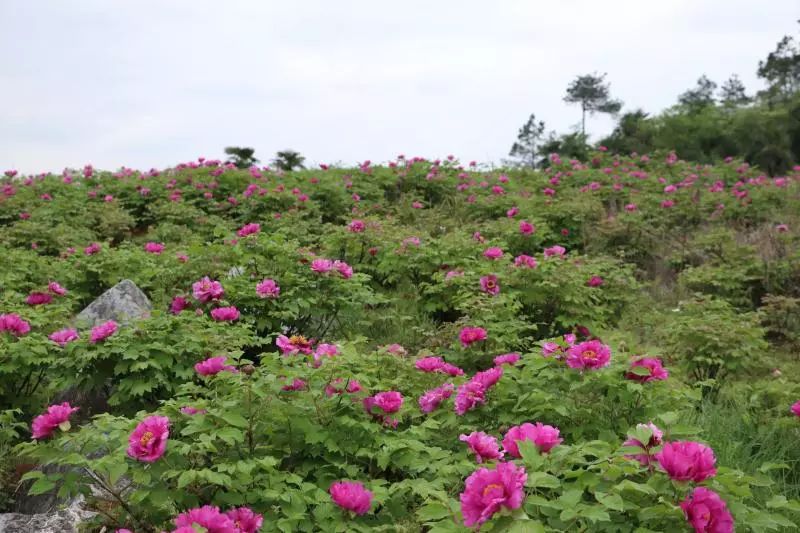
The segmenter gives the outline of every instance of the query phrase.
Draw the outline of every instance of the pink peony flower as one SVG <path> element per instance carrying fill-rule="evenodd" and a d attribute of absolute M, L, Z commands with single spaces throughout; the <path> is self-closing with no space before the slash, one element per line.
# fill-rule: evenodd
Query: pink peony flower
<path fill-rule="evenodd" d="M 558 257 L 563 258 L 566 253 L 566 249 L 560 245 L 557 245 L 544 249 L 544 255 L 546 258 L 553 257 Z"/>
<path fill-rule="evenodd" d="M 668 370 L 663 367 L 660 358 L 643 357 L 633 361 L 630 366 L 630 370 L 624 375 L 627 379 L 643 383 L 662 380 L 666 380 L 669 376 Z M 636 368 L 648 370 L 648 373 L 643 374 L 632 371 Z"/>
<path fill-rule="evenodd" d="M 57 428 L 66 431 L 70 429 L 69 419 L 72 413 L 80 409 L 77 407 L 71 407 L 67 401 L 59 405 L 51 405 L 44 414 L 35 417 L 32 423 L 32 437 L 37 440 L 41 440 L 50 437 Z"/>
<path fill-rule="evenodd" d="M 229 365 L 225 366 L 226 356 L 218 356 L 209 358 L 201 362 L 195 364 L 194 368 L 198 374 L 205 376 L 215 375 L 220 372 L 225 371 L 235 372 L 237 371 L 235 367 Z"/>
<path fill-rule="evenodd" d="M 486 389 L 479 383 L 471 380 L 458 387 L 454 408 L 457 415 L 462 416 L 467 412 L 474 409 L 478 406 L 486 403 L 486 397 L 485 399 Z"/>
<path fill-rule="evenodd" d="M 606 366 L 610 364 L 611 351 L 609 347 L 596 340 L 590 340 L 570 347 L 567 351 L 567 363 L 570 368 L 595 370 Z"/>
<path fill-rule="evenodd" d="M 259 233 L 261 228 L 259 223 L 249 223 L 240 228 L 237 232 L 237 237 L 245 237 L 250 235 Z"/>
<path fill-rule="evenodd" d="M 775 226 L 776 231 L 778 231 L 780 233 L 784 233 L 789 231 L 788 225 L 784 224 L 779 224 Z"/>
<path fill-rule="evenodd" d="M 111 320 L 99 325 L 92 328 L 90 335 L 90 341 L 93 345 L 109 337 L 115 333 L 118 329 L 118 325 L 115 321 Z"/>
<path fill-rule="evenodd" d="M 248 507 L 240 507 L 229 510 L 224 514 L 233 521 L 235 533 L 257 533 L 262 526 L 263 522 L 263 517 L 261 514 L 255 513 Z"/>
<path fill-rule="evenodd" d="M 603 285 L 604 284 L 604 280 L 602 277 L 598 276 L 593 276 L 587 281 L 586 285 L 590 287 L 598 287 Z"/>
<path fill-rule="evenodd" d="M 189 302 L 185 297 L 181 296 L 175 296 L 172 300 L 170 306 L 170 312 L 173 314 L 180 314 L 183 310 L 189 306 Z"/>
<path fill-rule="evenodd" d="M 350 222 L 348 226 L 348 230 L 353 233 L 359 233 L 363 232 L 366 228 L 365 223 L 361 220 L 355 219 Z"/>
<path fill-rule="evenodd" d="M 298 391 L 307 389 L 307 383 L 303 380 L 299 378 L 294 378 L 291 384 L 286 385 L 282 386 L 282 391 Z"/>
<path fill-rule="evenodd" d="M 430 373 L 440 371 L 443 366 L 445 365 L 445 361 L 439 357 L 429 356 L 431 357 L 425 357 L 416 361 L 414 366 L 419 370 Z"/>
<path fill-rule="evenodd" d="M 638 447 L 642 449 L 643 453 L 631 455 L 625 455 L 626 458 L 639 461 L 642 466 L 647 466 L 654 461 L 653 457 L 649 454 L 651 449 L 662 444 L 663 432 L 651 422 L 644 424 L 637 424 L 637 429 L 649 429 L 652 433 L 650 438 L 647 443 L 643 443 L 635 438 L 631 437 L 623 442 L 623 447 Z"/>
<path fill-rule="evenodd" d="M 185 406 L 180 408 L 180 412 L 182 413 L 190 416 L 202 414 L 206 414 L 208 412 L 204 409 L 198 409 L 191 406 Z"/>
<path fill-rule="evenodd" d="M 346 383 L 346 387 L 342 388 L 337 386 L 345 381 L 341 378 L 336 378 L 325 387 L 325 394 L 330 397 L 336 394 L 341 394 L 344 392 L 351 394 L 362 391 L 362 387 L 358 381 L 353 379 L 348 379 Z"/>
<path fill-rule="evenodd" d="M 487 338 L 487 334 L 486 330 L 480 327 L 465 327 L 460 331 L 459 338 L 462 346 L 467 347 L 476 342 L 482 341 Z"/>
<path fill-rule="evenodd" d="M 466 442 L 472 452 L 476 455 L 476 459 L 479 464 L 484 461 L 495 460 L 501 460 L 504 456 L 503 452 L 499 450 L 499 445 L 495 437 L 488 435 L 483 432 L 473 432 L 469 435 L 461 434 L 459 438 L 462 442 Z"/>
<path fill-rule="evenodd" d="M 343 278 L 348 279 L 352 278 L 353 272 L 353 268 L 345 262 L 337 260 L 333 262 L 333 266 L 340 274 Z"/>
<path fill-rule="evenodd" d="M 75 341 L 79 338 L 77 330 L 70 328 L 57 331 L 51 334 L 48 338 L 62 347 L 71 342 Z"/>
<path fill-rule="evenodd" d="M 379 392 L 373 396 L 364 399 L 364 406 L 368 413 L 374 414 L 373 408 L 376 407 L 380 408 L 383 413 L 388 414 L 394 413 L 400 410 L 404 402 L 404 399 L 401 393 L 394 391 Z"/>
<path fill-rule="evenodd" d="M 369 511 L 372 504 L 373 494 L 368 490 L 359 482 L 340 481 L 332 484 L 329 490 L 333 503 L 345 510 L 350 511 L 358 515 L 364 515 Z"/>
<path fill-rule="evenodd" d="M 51 303 L 53 298 L 50 294 L 39 292 L 32 292 L 26 299 L 26 303 L 32 306 L 41 305 L 45 305 Z"/>
<path fill-rule="evenodd" d="M 513 366 L 521 357 L 519 353 L 509 353 L 507 354 L 499 355 L 494 358 L 493 361 L 496 366 L 507 365 Z"/>
<path fill-rule="evenodd" d="M 510 428 L 506 433 L 503 439 L 502 444 L 505 452 L 511 456 L 517 458 L 521 458 L 518 446 L 519 441 L 527 440 L 533 442 L 541 453 L 547 453 L 554 447 L 562 442 L 558 428 L 536 422 L 536 424 L 525 423 L 521 425 Z"/>
<path fill-rule="evenodd" d="M 295 355 L 299 353 L 305 354 L 307 355 L 312 353 L 312 344 L 303 335 L 294 335 L 290 337 L 283 335 L 279 335 L 276 341 L 277 346 L 281 349 L 283 355 Z"/>
<path fill-rule="evenodd" d="M 496 366 L 498 367 L 493 367 L 484 371 L 478 372 L 471 378 L 471 381 L 478 383 L 486 390 L 487 390 L 496 384 L 502 376 L 504 372 L 502 367 Z"/>
<path fill-rule="evenodd" d="M 66 295 L 68 291 L 62 286 L 58 282 L 52 281 L 48 284 L 48 290 L 52 293 L 61 296 Z"/>
<path fill-rule="evenodd" d="M 239 319 L 240 315 L 238 309 L 234 306 L 229 306 L 227 307 L 222 307 L 211 310 L 210 314 L 212 318 L 216 321 L 234 321 Z"/>
<path fill-rule="evenodd" d="M 277 298 L 280 294 L 280 288 L 276 282 L 272 279 L 267 278 L 258 283 L 256 287 L 256 291 L 257 295 L 261 298 L 268 298 L 273 299 Z"/>
<path fill-rule="evenodd" d="M 179 529 L 176 531 L 196 531 L 195 525 L 205 529 L 205 533 L 238 533 L 238 529 L 231 518 L 225 514 L 221 513 L 218 507 L 209 505 L 205 505 L 199 508 L 195 508 L 180 514 L 174 520 L 175 524 Z"/>
<path fill-rule="evenodd" d="M 625 210 L 628 212 L 634 212 L 638 209 L 637 205 L 633 203 L 628 203 L 630 204 L 625 205 Z"/>
<path fill-rule="evenodd" d="M 6 331 L 17 337 L 27 334 L 30 330 L 30 324 L 19 316 L 18 314 L 13 313 L 9 314 L 0 314 L 0 332 Z"/>
<path fill-rule="evenodd" d="M 525 220 L 521 220 L 519 224 L 519 231 L 524 235 L 530 235 L 534 233 L 536 228 L 533 224 Z"/>
<path fill-rule="evenodd" d="M 84 254 L 88 256 L 93 255 L 97 253 L 101 250 L 101 246 L 100 244 L 95 242 L 84 248 Z"/>
<path fill-rule="evenodd" d="M 465 488 L 460 496 L 461 508 L 465 526 L 469 527 L 482 524 L 503 508 L 512 510 L 520 507 L 524 498 L 524 485 L 527 479 L 525 469 L 514 464 L 500 462 L 493 471 L 486 468 L 480 468 L 466 479 Z"/>
<path fill-rule="evenodd" d="M 211 280 L 208 276 L 206 276 L 192 285 L 194 299 L 204 303 L 213 300 L 219 300 L 224 294 L 224 290 L 220 282 Z"/>
<path fill-rule="evenodd" d="M 427 391 L 419 398 L 418 402 L 419 406 L 423 413 L 430 413 L 439 407 L 443 401 L 451 396 L 454 390 L 454 385 L 450 383 L 446 383 L 441 386 Z"/>
<path fill-rule="evenodd" d="M 532 269 L 537 268 L 538 264 L 535 258 L 524 254 L 521 254 L 514 259 L 514 267 L 524 267 Z"/>
<path fill-rule="evenodd" d="M 519 212 L 519 208 L 515 206 L 506 211 L 506 215 L 508 218 L 512 218 L 516 216 Z"/>
<path fill-rule="evenodd" d="M 793 414 L 799 417 L 800 417 L 800 401 L 797 401 L 792 405 L 790 409 Z"/>
<path fill-rule="evenodd" d="M 502 258 L 503 252 L 501 248 L 497 247 L 488 247 L 483 253 L 484 257 L 492 260 L 496 260 Z"/>
<path fill-rule="evenodd" d="M 311 264 L 311 268 L 314 272 L 322 274 L 328 272 L 334 268 L 332 260 L 326 259 L 314 259 Z"/>
<path fill-rule="evenodd" d="M 499 294 L 500 290 L 500 285 L 499 285 L 497 276 L 493 274 L 489 274 L 491 275 L 484 276 L 480 278 L 480 285 L 482 291 L 493 296 Z"/>
<path fill-rule="evenodd" d="M 136 427 L 129 437 L 129 445 L 127 451 L 127 455 L 132 458 L 140 461 L 149 463 L 154 462 L 162 456 L 165 452 L 169 435 L 169 418 L 162 416 L 153 415 L 147 417 L 140 423 Z M 179 524 L 176 519 L 176 525 L 191 525 L 189 524 Z"/>
<path fill-rule="evenodd" d="M 542 348 L 542 354 L 544 357 L 548 357 L 558 352 L 562 352 L 562 348 L 558 343 L 548 341 L 543 343 Z"/>
<path fill-rule="evenodd" d="M 677 441 L 664 443 L 661 451 L 655 455 L 657 461 L 671 479 L 678 481 L 691 481 L 700 482 L 714 476 L 716 472 L 715 466 L 716 459 L 712 449 L 700 443 L 689 441 Z"/>
<path fill-rule="evenodd" d="M 163 251 L 165 249 L 165 245 L 163 243 L 151 242 L 147 242 L 144 246 L 144 250 L 149 253 L 151 253 L 156 255 L 160 255 Z"/>
<path fill-rule="evenodd" d="M 397 343 L 392 344 L 387 346 L 386 349 L 387 352 L 393 355 L 399 356 L 403 356 L 407 355 L 407 351 L 403 346 Z"/>
<path fill-rule="evenodd" d="M 687 520 L 696 533 L 734 533 L 734 523 L 733 518 L 724 501 L 713 491 L 704 487 L 696 487 L 680 505 Z"/>
<path fill-rule="evenodd" d="M 339 348 L 334 344 L 323 343 L 318 346 L 313 355 L 314 362 L 313 366 L 316 368 L 320 366 L 324 357 L 330 358 L 336 356 L 340 354 Z"/>

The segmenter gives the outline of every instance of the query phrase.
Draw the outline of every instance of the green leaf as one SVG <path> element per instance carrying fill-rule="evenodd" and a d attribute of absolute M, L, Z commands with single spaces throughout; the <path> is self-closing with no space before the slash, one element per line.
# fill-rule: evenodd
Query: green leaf
<path fill-rule="evenodd" d="M 126 473 L 128 469 L 128 464 L 124 461 L 121 462 L 113 463 L 108 466 L 109 478 L 112 485 L 116 484 L 120 477 Z"/>
<path fill-rule="evenodd" d="M 420 520 L 425 522 L 432 521 L 436 521 L 451 516 L 450 511 L 444 504 L 433 502 L 420 507 L 416 513 Z"/>
<path fill-rule="evenodd" d="M 527 477 L 526 486 L 533 488 L 558 488 L 561 484 L 560 480 L 556 477 L 545 472 L 530 472 Z"/>
<path fill-rule="evenodd" d="M 33 484 L 29 490 L 29 495 L 39 495 L 47 492 L 51 490 L 55 487 L 55 483 L 46 477 L 39 477 Z"/>
<path fill-rule="evenodd" d="M 224 421 L 231 425 L 239 428 L 243 428 L 247 427 L 248 423 L 246 419 L 242 415 L 237 412 L 233 411 L 227 411 L 219 415 Z"/>
<path fill-rule="evenodd" d="M 603 522 L 610 521 L 610 517 L 608 513 L 599 506 L 581 506 L 578 511 L 578 515 L 587 518 L 593 522 Z"/>
<path fill-rule="evenodd" d="M 624 504 L 623 500 L 620 495 L 616 494 L 608 494 L 597 492 L 599 493 L 595 493 L 595 497 L 603 506 L 616 511 L 624 511 Z"/>
<path fill-rule="evenodd" d="M 533 520 L 516 520 L 512 526 L 508 530 L 507 528 L 508 533 L 544 533 L 545 531 L 544 525 L 541 522 Z"/>
<path fill-rule="evenodd" d="M 179 476 L 177 486 L 179 489 L 184 487 L 195 481 L 197 476 L 197 472 L 192 470 L 186 470 Z"/>

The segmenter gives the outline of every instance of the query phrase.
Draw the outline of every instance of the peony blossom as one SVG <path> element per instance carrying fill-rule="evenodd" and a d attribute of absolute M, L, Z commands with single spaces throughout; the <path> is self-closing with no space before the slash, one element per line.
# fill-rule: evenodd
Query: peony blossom
<path fill-rule="evenodd" d="M 56 295 L 61 296 L 66 295 L 68 291 L 62 286 L 58 282 L 52 281 L 48 283 L 48 291 Z"/>
<path fill-rule="evenodd" d="M 277 346 L 281 349 L 283 355 L 295 355 L 300 353 L 307 355 L 312 353 L 312 343 L 303 336 L 301 335 L 294 335 L 290 337 L 283 335 L 279 335 L 276 341 Z"/>
<path fill-rule="evenodd" d="M 564 247 L 557 245 L 544 249 L 544 255 L 546 258 L 553 257 L 559 257 L 563 258 L 566 254 L 566 250 Z"/>
<path fill-rule="evenodd" d="M 101 251 L 101 246 L 100 244 L 95 242 L 84 248 L 84 254 L 88 256 L 96 254 Z"/>
<path fill-rule="evenodd" d="M 322 274 L 328 272 L 334 268 L 332 260 L 326 259 L 314 259 L 311 264 L 311 268 L 314 272 Z"/>
<path fill-rule="evenodd" d="M 372 504 L 373 494 L 368 490 L 359 482 L 340 481 L 332 484 L 329 491 L 332 500 L 336 505 L 345 510 L 350 511 L 358 515 L 364 515 L 369 511 Z"/>
<path fill-rule="evenodd" d="M 49 406 L 45 413 L 34 418 L 32 425 L 32 437 L 37 440 L 41 440 L 50 437 L 57 428 L 66 431 L 70 429 L 69 419 L 72 413 L 80 409 L 77 407 L 71 407 L 67 401 L 61 404 Z"/>
<path fill-rule="evenodd" d="M 150 463 L 154 462 L 162 456 L 165 452 L 169 435 L 169 418 L 162 416 L 153 415 L 147 417 L 140 423 L 136 427 L 129 437 L 129 445 L 127 451 L 128 456 L 137 460 Z M 176 519 L 176 525 L 180 526 L 184 524 L 178 524 Z"/>
<path fill-rule="evenodd" d="M 551 341 L 547 341 L 542 344 L 542 355 L 545 357 L 549 357 L 554 354 L 562 351 L 562 347 L 556 343 Z"/>
<path fill-rule="evenodd" d="M 535 258 L 524 254 L 522 254 L 514 258 L 514 267 L 523 267 L 531 269 L 537 268 L 538 264 Z"/>
<path fill-rule="evenodd" d="M 625 375 L 627 379 L 644 383 L 655 381 L 666 380 L 669 376 L 668 370 L 663 367 L 660 358 L 642 357 L 631 362 L 630 369 Z M 634 369 L 642 369 L 647 373 L 634 372 Z"/>
<path fill-rule="evenodd" d="M 484 276 L 480 278 L 480 286 L 482 291 L 493 296 L 499 294 L 500 290 L 500 287 L 497 276 L 493 274 L 489 274 L 491 275 Z"/>
<path fill-rule="evenodd" d="M 524 485 L 527 479 L 527 475 L 524 468 L 513 463 L 504 463 L 500 462 L 493 471 L 486 468 L 480 468 L 466 479 L 465 488 L 460 496 L 461 508 L 465 526 L 469 527 L 482 524 L 503 508 L 512 510 L 520 507 L 524 498 Z"/>
<path fill-rule="evenodd" d="M 441 386 L 427 391 L 419 398 L 418 402 L 419 406 L 423 413 L 430 413 L 439 407 L 443 401 L 451 396 L 454 391 L 454 385 L 450 383 L 446 383 Z"/>
<path fill-rule="evenodd" d="M 496 366 L 506 365 L 513 366 L 521 357 L 519 353 L 509 353 L 507 354 L 499 355 L 494 358 L 493 361 Z"/>
<path fill-rule="evenodd" d="M 525 423 L 521 425 L 510 428 L 506 433 L 503 439 L 502 443 L 504 451 L 511 456 L 517 458 L 521 458 L 518 446 L 519 442 L 525 440 L 533 442 L 540 453 L 547 453 L 564 440 L 559 437 L 560 433 L 558 428 L 536 422 L 536 424 Z"/>
<path fill-rule="evenodd" d="M 663 431 L 656 426 L 651 422 L 644 424 L 637 424 L 637 429 L 649 429 L 651 432 L 651 436 L 647 443 L 643 443 L 632 436 L 623 442 L 623 447 L 638 447 L 642 449 L 642 453 L 631 455 L 625 455 L 626 458 L 639 461 L 642 466 L 646 466 L 655 461 L 650 454 L 651 449 L 662 444 Z"/>
<path fill-rule="evenodd" d="M 593 276 L 587 281 L 586 285 L 590 287 L 598 287 L 603 285 L 604 284 L 604 280 L 602 277 L 598 276 Z"/>
<path fill-rule="evenodd" d="M 245 237 L 250 235 L 259 233 L 261 228 L 259 223 L 249 223 L 240 228 L 237 232 L 237 236 L 241 237 Z"/>
<path fill-rule="evenodd" d="M 597 340 L 591 340 L 570 347 L 567 351 L 567 363 L 570 368 L 595 370 L 610 365 L 611 349 Z"/>
<path fill-rule="evenodd" d="M 276 282 L 272 279 L 267 278 L 263 280 L 256 285 L 256 291 L 257 295 L 261 298 L 268 298 L 273 299 L 277 298 L 280 294 L 280 288 Z"/>
<path fill-rule="evenodd" d="M 348 226 L 348 230 L 353 233 L 360 233 L 364 231 L 366 227 L 365 223 L 361 220 L 355 219 L 350 222 Z"/>
<path fill-rule="evenodd" d="M 151 253 L 156 255 L 160 255 L 163 251 L 165 249 L 165 245 L 163 243 L 151 242 L 147 242 L 144 246 L 144 250 L 149 253 Z"/>
<path fill-rule="evenodd" d="M 353 379 L 347 379 L 345 388 L 337 386 L 346 382 L 343 378 L 336 378 L 325 387 L 325 394 L 330 397 L 336 394 L 341 394 L 345 392 L 351 394 L 362 391 L 362 387 L 358 381 Z"/>
<path fill-rule="evenodd" d="M 69 343 L 74 341 L 79 338 L 77 330 L 71 328 L 67 328 L 52 333 L 48 338 L 62 347 Z"/>
<path fill-rule="evenodd" d="M 661 451 L 654 456 L 663 470 L 668 474 L 671 479 L 678 481 L 691 481 L 700 482 L 714 476 L 716 472 L 715 464 L 716 458 L 711 448 L 699 443 L 690 441 L 665 442 Z"/>
<path fill-rule="evenodd" d="M 533 234 L 536 229 L 534 225 L 526 220 L 522 220 L 519 224 L 519 229 L 520 233 L 527 236 Z"/>
<path fill-rule="evenodd" d="M 464 434 L 460 435 L 459 440 L 466 443 L 475 455 L 478 463 L 493 460 L 501 460 L 504 456 L 503 452 L 499 450 L 499 445 L 496 438 L 483 432 L 473 432 L 468 435 Z"/>
<path fill-rule="evenodd" d="M 281 390 L 286 391 L 295 391 L 306 390 L 308 386 L 306 381 L 299 378 L 294 378 L 292 383 L 282 386 Z"/>
<path fill-rule="evenodd" d="M 45 305 L 51 303 L 53 299 L 51 295 L 47 293 L 39 292 L 32 292 L 26 299 L 26 303 L 32 306 L 41 305 Z"/>
<path fill-rule="evenodd" d="M 255 513 L 248 507 L 240 507 L 229 510 L 225 513 L 228 518 L 230 518 L 234 525 L 236 533 L 257 533 L 263 525 L 263 517 L 261 514 Z"/>
<path fill-rule="evenodd" d="M 800 401 L 797 401 L 792 405 L 790 409 L 793 414 L 799 417 L 800 417 Z"/>
<path fill-rule="evenodd" d="M 215 375 L 220 372 L 225 371 L 236 372 L 236 368 L 230 365 L 225 366 L 226 356 L 218 356 L 209 358 L 201 362 L 195 364 L 194 368 L 198 374 L 205 376 Z"/>
<path fill-rule="evenodd" d="M 696 533 L 734 533 L 734 520 L 725 503 L 715 492 L 704 487 L 696 487 L 680 505 L 687 520 Z"/>
<path fill-rule="evenodd" d="M 388 414 L 394 413 L 400 410 L 404 402 L 402 394 L 396 391 L 388 391 L 378 393 L 373 396 L 364 399 L 364 406 L 368 413 L 374 414 L 373 410 L 375 407 L 380 408 L 383 413 Z"/>
<path fill-rule="evenodd" d="M 183 414 L 189 415 L 190 416 L 202 414 L 206 414 L 208 412 L 204 409 L 198 409 L 191 406 L 185 406 L 180 408 L 180 412 Z"/>
<path fill-rule="evenodd" d="M 482 341 L 487 338 L 487 334 L 486 330 L 480 327 L 465 327 L 460 331 L 459 338 L 462 346 L 467 347 L 476 342 Z"/>
<path fill-rule="evenodd" d="M 498 247 L 488 247 L 483 253 L 484 257 L 488 259 L 495 260 L 502 258 L 503 254 L 503 250 Z"/>
<path fill-rule="evenodd" d="M 219 300 L 224 294 L 224 290 L 220 282 L 211 280 L 207 275 L 203 278 L 192 285 L 193 293 L 194 298 L 203 303 L 213 300 Z"/>
<path fill-rule="evenodd" d="M 172 300 L 170 306 L 170 312 L 173 314 L 180 314 L 183 310 L 189 306 L 189 302 L 185 297 L 181 296 L 175 296 Z"/>
<path fill-rule="evenodd" d="M 106 322 L 92 328 L 90 334 L 90 343 L 95 344 L 113 335 L 118 330 L 118 324 L 112 320 Z"/>
<path fill-rule="evenodd" d="M 393 343 L 393 344 L 386 346 L 387 353 L 398 356 L 403 356 L 407 355 L 406 349 L 401 345 L 397 343 Z"/>
<path fill-rule="evenodd" d="M 30 324 L 19 316 L 18 314 L 12 313 L 10 314 L 0 314 L 0 332 L 8 332 L 14 336 L 19 337 L 27 334 L 30 330 Z"/>
<path fill-rule="evenodd" d="M 337 260 L 333 262 L 333 268 L 337 270 L 343 278 L 348 279 L 352 278 L 353 272 L 353 268 L 345 262 Z"/>
<path fill-rule="evenodd" d="M 239 319 L 240 313 L 235 306 L 230 306 L 226 307 L 222 307 L 213 309 L 210 313 L 211 317 L 216 321 L 234 321 Z"/>
<path fill-rule="evenodd" d="M 237 533 L 240 531 L 234 524 L 233 520 L 225 514 L 221 513 L 218 507 L 209 505 L 205 505 L 199 508 L 194 508 L 178 515 L 174 520 L 175 524 L 179 529 L 176 531 L 197 531 L 193 526 L 199 526 L 204 529 L 207 533 Z"/>

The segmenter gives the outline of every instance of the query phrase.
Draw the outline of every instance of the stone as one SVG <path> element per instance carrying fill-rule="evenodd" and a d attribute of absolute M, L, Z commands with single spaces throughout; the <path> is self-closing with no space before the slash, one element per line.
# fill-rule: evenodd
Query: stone
<path fill-rule="evenodd" d="M 86 510 L 82 506 L 84 497 L 78 497 L 70 502 L 65 508 L 48 512 L 33 514 L 11 513 L 0 513 L 0 532 L 5 533 L 78 533 L 78 527 L 81 521 L 88 519 L 97 514 Z"/>
<path fill-rule="evenodd" d="M 113 320 L 121 324 L 125 324 L 136 319 L 147 317 L 152 309 L 152 305 L 147 297 L 131 280 L 125 279 L 104 293 L 77 315 L 76 320 L 79 324 L 91 326 L 98 325 L 109 320 Z"/>

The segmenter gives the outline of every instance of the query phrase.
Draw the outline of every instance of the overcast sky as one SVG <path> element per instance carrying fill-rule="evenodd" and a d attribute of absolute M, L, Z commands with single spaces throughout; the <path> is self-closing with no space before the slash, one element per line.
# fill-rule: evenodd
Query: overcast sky
<path fill-rule="evenodd" d="M 800 11 L 799 0 L 519 0 L 406 0 L 399 2 L 355 0 L 214 1 L 206 0 L 0 0 L 0 167 L 34 172 L 93 164 L 104 169 L 162 167 L 201 156 L 217 159 L 226 145 L 252 145 L 263 161 L 277 150 L 292 147 L 307 156 L 309 162 L 385 161 L 399 153 L 437 157 L 452 153 L 463 159 L 490 162 L 506 157 L 518 129 L 532 111 L 552 129 L 565 131 L 579 123 L 580 110 L 562 101 L 567 84 L 576 74 L 607 71 L 613 95 L 625 101 L 625 109 L 641 107 L 652 113 L 667 107 L 704 72 L 718 83 L 737 72 L 750 91 L 761 87 L 754 70 L 784 34 L 795 34 Z M 591 118 L 587 129 L 596 137 L 612 129 L 611 119 Z"/>

